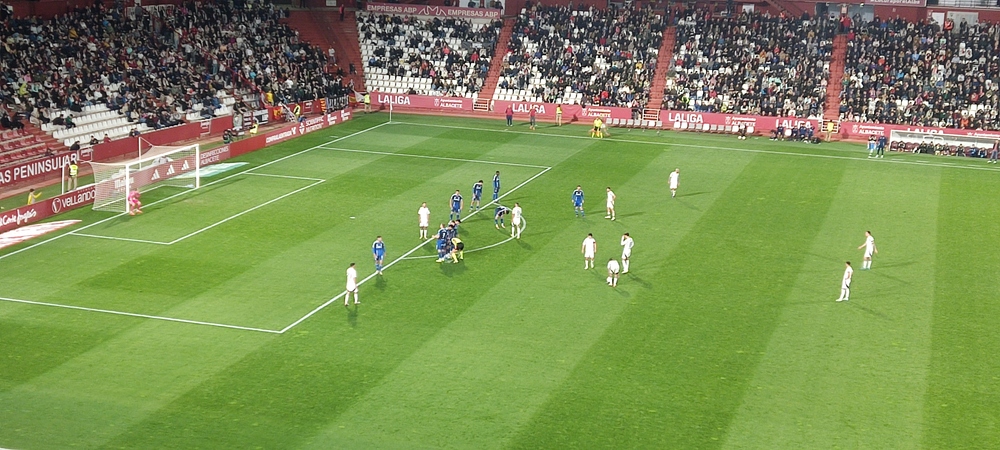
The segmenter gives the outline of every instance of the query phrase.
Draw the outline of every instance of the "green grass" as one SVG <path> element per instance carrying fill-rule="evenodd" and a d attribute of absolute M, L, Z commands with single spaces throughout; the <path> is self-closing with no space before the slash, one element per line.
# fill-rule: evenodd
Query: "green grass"
<path fill-rule="evenodd" d="M 584 126 L 509 129 L 496 121 L 408 116 L 363 115 L 342 125 L 239 158 L 250 165 L 204 181 L 204 188 L 187 194 L 167 187 L 146 193 L 146 214 L 132 218 L 78 209 L 59 218 L 79 218 L 78 233 L 173 244 L 168 245 L 68 235 L 34 247 L 51 236 L 0 251 L 0 297 L 161 317 L 145 318 L 0 300 L 0 447 L 21 449 L 118 448 L 1000 448 L 1000 287 L 1000 257 L 993 244 L 1000 231 L 999 170 L 980 161 L 890 153 L 885 160 L 867 160 L 860 144 L 809 145 L 754 139 L 742 142 L 722 136 L 617 130 L 611 139 L 588 140 Z M 343 290 L 345 266 L 357 261 L 361 278 L 373 272 L 369 247 L 376 234 L 385 236 L 391 261 L 417 246 L 416 209 L 427 200 L 434 224 L 445 220 L 448 197 L 458 188 L 471 200 L 471 185 L 502 171 L 506 205 L 520 201 L 529 225 L 522 239 L 468 254 L 463 264 L 435 264 L 432 259 L 404 259 L 361 286 L 362 305 L 346 309 L 337 301 L 295 324 Z M 856 271 L 851 302 L 835 303 L 845 259 L 859 267 L 864 230 L 873 230 L 880 251 L 872 271 Z M 461 231 L 469 250 L 502 243 L 507 235 L 494 229 L 490 210 L 467 220 Z M 631 270 L 614 290 L 605 285 L 603 263 L 620 255 L 619 238 L 627 230 L 636 240 Z M 578 248 L 588 232 L 599 240 L 598 269 L 585 272 Z M 587 218 L 574 218 L 569 194 L 578 183 L 587 191 Z M 618 193 L 618 221 L 604 220 L 604 186 Z M 682 169 L 679 196 L 671 200 L 665 178 L 674 167 Z M 435 255 L 428 245 L 410 256 Z"/>

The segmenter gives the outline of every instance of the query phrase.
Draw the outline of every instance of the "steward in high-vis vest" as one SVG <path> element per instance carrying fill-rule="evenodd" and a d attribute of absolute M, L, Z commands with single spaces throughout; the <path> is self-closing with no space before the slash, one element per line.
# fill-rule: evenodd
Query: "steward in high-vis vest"
<path fill-rule="evenodd" d="M 77 189 L 78 166 L 75 161 L 69 163 L 68 171 L 67 190 L 70 191 Z"/>

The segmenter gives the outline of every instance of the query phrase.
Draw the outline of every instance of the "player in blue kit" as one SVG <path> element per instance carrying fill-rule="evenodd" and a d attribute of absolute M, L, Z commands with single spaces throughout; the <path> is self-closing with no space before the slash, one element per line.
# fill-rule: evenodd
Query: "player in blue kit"
<path fill-rule="evenodd" d="M 500 183 L 500 171 L 496 171 L 493 180 L 493 200 L 498 200 L 499 196 L 500 188 L 501 184 Z"/>
<path fill-rule="evenodd" d="M 383 262 L 385 254 L 385 245 L 383 241 L 381 236 L 377 236 L 377 237 L 372 246 L 373 256 L 375 262 L 376 274 L 382 275 Z"/>
<path fill-rule="evenodd" d="M 462 219 L 462 207 L 466 205 L 464 203 L 462 200 L 462 193 L 455 189 L 455 193 L 451 195 L 451 212 L 448 216 L 448 220 L 458 219 Z"/>
<path fill-rule="evenodd" d="M 884 151 L 887 145 L 887 140 L 886 136 L 882 135 L 878 137 L 876 147 L 876 158 L 884 158 Z"/>
<path fill-rule="evenodd" d="M 445 254 L 446 243 L 448 239 L 448 231 L 444 224 L 440 224 L 440 228 L 436 235 L 437 240 L 436 244 L 436 248 L 438 252 L 439 257 L 436 262 L 443 262 L 446 252 Z"/>
<path fill-rule="evenodd" d="M 480 180 L 476 183 L 475 183 L 472 189 L 473 191 L 473 199 L 470 205 L 470 209 L 473 211 L 479 210 L 480 206 L 481 198 L 483 190 L 483 180 Z"/>
<path fill-rule="evenodd" d="M 504 221 L 504 216 L 512 211 L 504 205 L 498 205 L 495 210 L 495 229 L 505 228 Z"/>
<path fill-rule="evenodd" d="M 584 201 L 584 193 L 581 186 L 578 185 L 576 189 L 572 194 L 572 199 L 574 207 L 574 212 L 577 217 L 585 217 L 584 207 L 583 209 Z"/>
<path fill-rule="evenodd" d="M 451 204 L 451 212 L 449 216 L 449 220 L 457 219 L 461 219 L 461 211 L 464 205 L 463 202 L 463 198 L 459 190 L 456 190 L 454 194 L 452 195 L 450 200 Z"/>

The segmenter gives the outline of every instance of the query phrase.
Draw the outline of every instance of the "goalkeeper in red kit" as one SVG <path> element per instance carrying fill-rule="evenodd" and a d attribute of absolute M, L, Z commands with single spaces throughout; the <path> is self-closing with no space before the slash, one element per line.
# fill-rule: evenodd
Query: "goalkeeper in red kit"
<path fill-rule="evenodd" d="M 129 207 L 129 214 L 131 215 L 142 214 L 141 208 L 140 193 L 138 190 L 132 190 L 129 194 L 127 199 Z"/>

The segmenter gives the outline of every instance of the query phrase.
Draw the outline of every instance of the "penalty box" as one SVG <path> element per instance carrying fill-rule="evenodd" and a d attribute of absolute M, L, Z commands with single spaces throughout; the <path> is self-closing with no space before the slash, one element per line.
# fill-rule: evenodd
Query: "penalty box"
<path fill-rule="evenodd" d="M 422 200 L 431 204 L 433 222 L 447 220 L 447 202 L 454 189 L 461 189 L 468 206 L 474 181 L 484 179 L 484 207 L 492 200 L 492 174 L 496 169 L 503 172 L 503 193 L 512 203 L 515 189 L 545 173 L 549 167 L 497 161 L 414 155 L 327 146 L 268 167 L 269 174 L 248 172 L 205 184 L 201 190 L 187 192 L 170 199 L 175 190 L 167 187 L 148 197 L 166 199 L 139 217 L 119 217 L 81 232 L 98 238 L 77 241 L 74 245 L 104 245 L 101 240 L 121 241 L 117 248 L 129 248 L 130 240 L 139 241 L 141 252 L 155 260 L 178 257 L 167 247 L 149 254 L 159 245 L 171 245 L 242 216 L 255 221 L 270 210 L 265 207 L 322 183 L 318 178 L 281 175 L 276 172 L 316 175 L 323 172 L 336 177 L 336 187 L 330 179 L 322 190 L 325 200 L 310 194 L 303 204 L 293 196 L 292 203 L 282 202 L 279 208 L 312 208 L 319 202 L 345 206 L 331 211 L 340 221 L 311 239 L 263 259 L 259 265 L 245 267 L 229 280 L 187 294 L 192 297 L 174 303 L 162 291 L 153 295 L 147 289 L 129 302 L 104 302 L 101 298 L 113 285 L 103 280 L 87 280 L 99 289 L 94 295 L 83 295 L 87 286 L 67 286 L 59 291 L 75 293 L 71 297 L 55 293 L 27 299 L 0 297 L 0 301 L 27 304 L 270 333 L 283 333 L 322 309 L 343 287 L 343 270 L 349 260 L 363 263 L 359 275 L 364 278 L 371 269 L 363 264 L 369 258 L 373 224 L 381 224 L 380 232 L 389 239 L 389 261 L 417 248 L 410 239 L 416 237 L 416 210 Z M 379 181 L 389 192 L 372 192 L 371 185 L 354 181 Z M 479 217 L 492 223 L 492 206 Z M 240 220 L 241 229 L 253 232 L 254 226 Z M 389 194 L 387 198 L 371 203 L 375 198 Z M 100 278 L 120 279 L 111 274 Z M 202 237 L 220 236 L 210 232 Z M 303 165 L 313 170 L 299 171 Z"/>
<path fill-rule="evenodd" d="M 172 245 L 316 186 L 326 180 L 316 178 L 249 172 L 245 172 L 197 190 L 184 192 L 176 196 L 176 188 L 164 187 L 149 192 L 143 196 L 143 203 L 149 205 L 142 216 L 122 216 L 90 227 L 84 232 L 70 233 L 76 236 L 159 245 Z"/>

